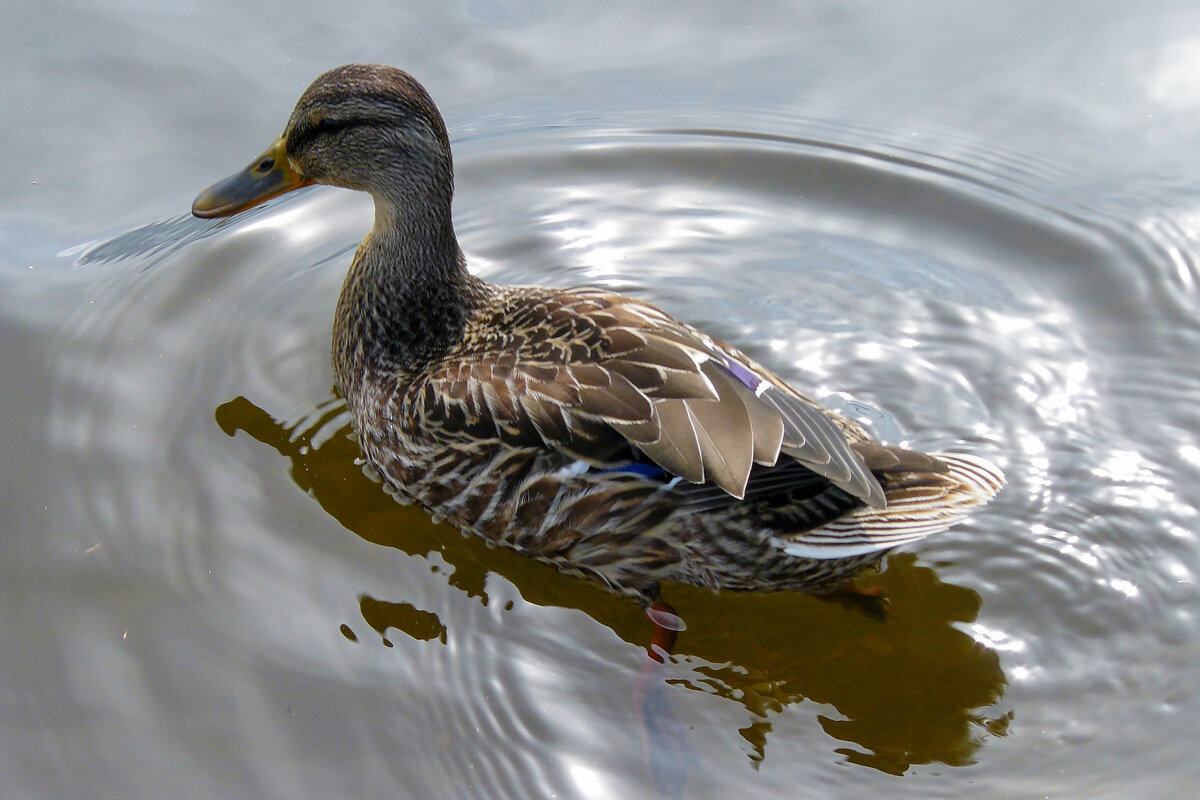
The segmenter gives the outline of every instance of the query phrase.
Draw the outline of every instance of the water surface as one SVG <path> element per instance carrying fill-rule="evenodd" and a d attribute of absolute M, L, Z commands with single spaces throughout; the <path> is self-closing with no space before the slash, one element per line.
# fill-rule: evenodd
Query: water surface
<path fill-rule="evenodd" d="M 927 1 L 873 8 L 838 2 L 660 11 L 618 2 L 579 10 L 475 1 L 417 12 L 364 3 L 331 15 L 318 4 L 46 4 L 12 13 L 1 49 L 13 118 L 0 173 L 0 322 L 4 525 L 0 566 L 0 795 L 27 797 L 862 797 L 1160 797 L 1196 791 L 1197 631 L 1197 264 L 1200 17 L 1189 4 L 968 6 Z M 823 402 L 863 420 L 885 441 L 986 455 L 1007 472 L 1009 488 L 966 524 L 897 555 L 863 583 L 883 585 L 891 602 L 884 618 L 799 595 L 719 596 L 679 586 L 666 592 L 688 624 L 666 666 L 646 659 L 647 621 L 636 607 L 581 581 L 467 537 L 390 498 L 362 472 L 329 364 L 329 329 L 339 284 L 371 216 L 369 199 L 323 187 L 300 192 L 233 220 L 199 222 L 185 213 L 194 192 L 254 157 L 278 132 L 300 90 L 324 68 L 349 60 L 381 60 L 413 71 L 442 105 L 456 150 L 458 231 L 475 271 L 496 282 L 602 286 L 641 296 L 741 347 Z"/>

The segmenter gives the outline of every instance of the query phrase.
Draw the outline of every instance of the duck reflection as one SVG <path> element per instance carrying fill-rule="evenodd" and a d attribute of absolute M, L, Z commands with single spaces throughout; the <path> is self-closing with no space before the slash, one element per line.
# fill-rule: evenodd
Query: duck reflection
<path fill-rule="evenodd" d="M 826 734 L 845 745 L 834 748 L 846 761 L 899 775 L 918 764 L 970 765 L 986 738 L 1005 735 L 1012 715 L 995 708 L 1007 685 L 997 654 L 954 627 L 977 619 L 982 600 L 975 591 L 946 583 L 909 553 L 890 556 L 886 571 L 866 578 L 865 584 L 881 587 L 889 601 L 883 620 L 861 608 L 837 605 L 794 593 L 718 595 L 688 586 L 670 585 L 664 589 L 689 626 L 678 636 L 672 665 L 655 664 L 642 674 L 660 688 L 639 687 L 639 710 L 654 770 L 681 766 L 688 751 L 665 684 L 721 696 L 741 704 L 748 711 L 748 723 L 741 729 L 750 759 L 757 764 L 766 757 L 773 718 L 787 706 L 806 701 L 826 705 L 830 711 L 817 717 Z M 332 398 L 295 426 L 282 425 L 242 396 L 218 407 L 215 420 L 228 435 L 243 431 L 290 459 L 292 479 L 342 524 L 365 540 L 421 557 L 435 550 L 454 570 L 445 572 L 449 585 L 486 603 L 485 580 L 490 572 L 503 574 L 531 604 L 579 609 L 613 630 L 625 641 L 644 647 L 648 631 L 646 618 L 639 608 L 583 580 L 560 574 L 553 568 L 432 522 L 421 509 L 400 507 L 362 472 L 341 400 Z M 364 621 L 384 637 L 391 628 L 419 640 L 447 642 L 447 629 L 435 615 L 403 602 L 364 597 L 359 599 Z"/>

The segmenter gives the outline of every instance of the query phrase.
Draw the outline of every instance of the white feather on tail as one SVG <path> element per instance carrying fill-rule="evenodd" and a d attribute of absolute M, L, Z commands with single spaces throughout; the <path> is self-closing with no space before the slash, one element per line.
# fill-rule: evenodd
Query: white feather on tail
<path fill-rule="evenodd" d="M 931 454 L 950 468 L 946 474 L 929 473 L 930 480 L 917 485 L 903 486 L 887 492 L 887 506 L 883 508 L 865 506 L 825 526 L 788 537 L 779 537 L 773 542 L 791 556 L 819 559 L 846 558 L 890 549 L 916 541 L 946 529 L 963 520 L 971 510 L 990 501 L 1005 484 L 1004 474 L 996 467 L 982 458 L 960 454 Z"/>

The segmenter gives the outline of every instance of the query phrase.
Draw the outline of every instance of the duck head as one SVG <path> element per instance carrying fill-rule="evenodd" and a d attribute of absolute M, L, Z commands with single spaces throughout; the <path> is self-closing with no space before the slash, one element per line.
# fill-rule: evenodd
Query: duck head
<path fill-rule="evenodd" d="M 192 213 L 203 218 L 231 216 L 281 194 L 315 183 L 366 191 L 375 197 L 378 210 L 398 210 L 414 205 L 448 215 L 453 186 L 452 162 L 446 125 L 426 90 L 406 72 L 389 66 L 355 64 L 336 68 L 321 75 L 301 96 L 281 136 L 245 169 L 203 191 L 193 202 Z"/>

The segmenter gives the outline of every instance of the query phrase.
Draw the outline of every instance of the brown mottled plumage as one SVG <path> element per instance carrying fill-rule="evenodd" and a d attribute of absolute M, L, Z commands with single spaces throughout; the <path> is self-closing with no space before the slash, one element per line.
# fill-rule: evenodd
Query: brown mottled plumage
<path fill-rule="evenodd" d="M 817 406 L 748 356 L 638 300 L 599 290 L 493 286 L 469 274 L 451 224 L 452 161 L 446 128 L 429 95 L 409 74 L 384 66 L 352 65 L 326 72 L 302 95 L 281 138 L 246 171 L 204 192 L 192 208 L 199 217 L 231 214 L 295 187 L 318 182 L 371 192 L 377 209 L 374 226 L 357 251 L 338 302 L 333 347 L 337 383 L 347 400 L 364 455 L 391 487 L 454 524 L 645 601 L 655 598 L 660 580 L 681 581 L 720 590 L 829 590 L 892 548 L 944 529 L 996 494 L 1004 482 L 999 470 L 984 460 L 963 455 L 926 455 L 875 443 L 858 424 Z"/>

